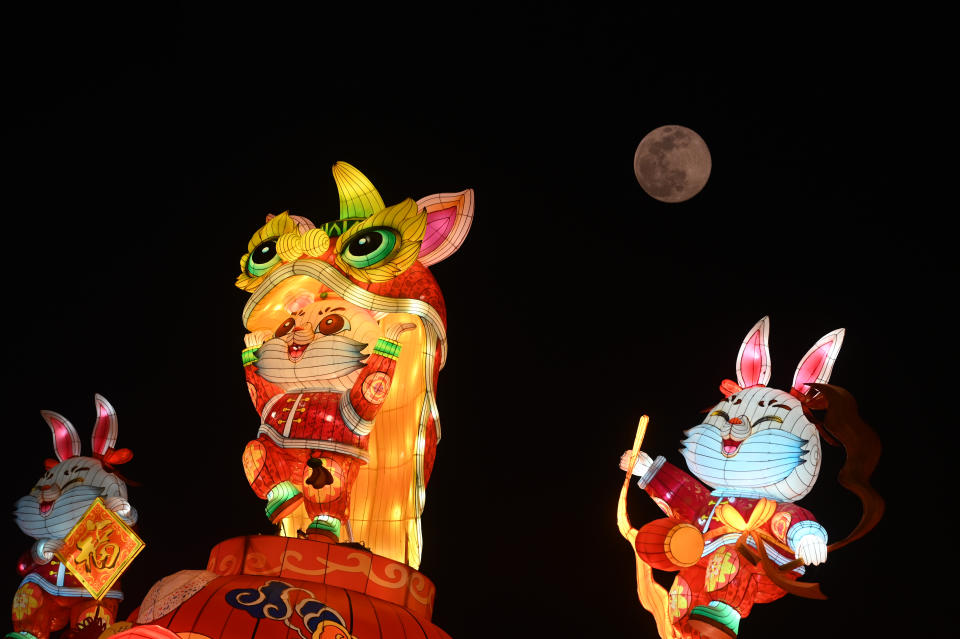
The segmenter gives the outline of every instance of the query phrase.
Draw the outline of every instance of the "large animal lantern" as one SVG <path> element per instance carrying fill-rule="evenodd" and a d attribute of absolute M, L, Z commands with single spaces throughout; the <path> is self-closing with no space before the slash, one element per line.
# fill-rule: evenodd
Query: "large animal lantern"
<path fill-rule="evenodd" d="M 883 501 L 867 483 L 879 456 L 880 446 L 875 434 L 858 416 L 854 400 L 844 389 L 827 384 L 845 333 L 841 328 L 822 337 L 801 359 L 788 392 L 765 386 L 771 378 L 768 318 L 764 317 L 749 331 L 737 357 L 737 381 L 724 380 L 720 388 L 725 398 L 706 413 L 703 422 L 686 431 L 681 452 L 693 477 L 660 457 L 653 459 L 639 449 L 647 418 L 642 419 L 634 449 L 623 454 L 620 467 L 639 477 L 638 483 L 667 516 L 635 530 L 626 516 L 626 479 L 621 494 L 617 520 L 622 534 L 635 546 L 639 596 L 643 606 L 654 615 L 662 638 L 737 637 L 741 618 L 748 616 L 754 603 L 769 603 L 789 593 L 812 598 L 824 598 L 817 584 L 799 581 L 807 565 L 823 564 L 830 552 L 858 538 L 875 526 L 883 512 Z M 821 466 L 821 432 L 828 441 L 843 443 L 849 456 L 838 480 L 862 499 L 864 510 L 859 526 L 843 540 L 828 546 L 828 533 L 811 512 L 794 503 L 812 490 Z M 651 568 L 678 572 L 669 593 L 659 586 L 651 576 Z M 827 410 L 822 423 L 814 417 L 814 410 Z"/>
<path fill-rule="evenodd" d="M 466 238 L 473 216 L 473 191 L 439 194 L 386 206 L 371 182 L 351 165 L 341 162 L 332 167 L 340 198 L 340 219 L 316 227 L 310 220 L 287 213 L 268 217 L 266 224 L 252 235 L 236 285 L 252 294 L 242 313 L 247 332 L 243 358 L 248 388 L 261 422 L 257 436 L 244 450 L 243 463 L 250 486 L 266 502 L 266 515 L 288 537 L 304 536 L 362 543 L 376 553 L 418 567 L 421 550 L 420 518 L 441 428 L 434 398 L 438 375 L 446 356 L 445 309 L 440 289 L 427 267 L 453 254 Z"/>
<path fill-rule="evenodd" d="M 66 550 L 65 539 L 98 497 L 127 525 L 135 524 L 138 514 L 128 501 L 125 481 L 116 471 L 115 466 L 129 461 L 133 454 L 127 449 L 114 450 L 118 432 L 118 421 L 115 411 L 104 397 L 95 395 L 97 419 L 92 436 L 93 457 L 81 456 L 81 441 L 75 429 L 67 419 L 53 411 L 40 411 L 52 432 L 56 459 L 46 459 L 46 470 L 28 494 L 15 503 L 14 519 L 23 532 L 37 540 L 21 558 L 18 567 L 23 579 L 14 598 L 12 613 L 14 632 L 8 636 L 44 639 L 52 632 L 67 626 L 75 630 L 92 622 L 107 625 L 113 622 L 122 593 L 119 589 L 108 590 L 98 602 L 87 591 L 56 554 Z"/>

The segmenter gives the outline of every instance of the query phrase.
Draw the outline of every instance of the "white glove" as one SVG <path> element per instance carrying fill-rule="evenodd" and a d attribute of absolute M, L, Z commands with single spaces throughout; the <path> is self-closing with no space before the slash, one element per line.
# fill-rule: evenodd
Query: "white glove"
<path fill-rule="evenodd" d="M 131 505 L 125 498 L 117 496 L 109 496 L 104 501 L 105 506 L 122 518 L 124 518 L 128 516 L 131 510 Z"/>
<path fill-rule="evenodd" d="M 795 551 L 796 556 L 804 561 L 804 565 L 818 565 L 825 562 L 827 557 L 827 544 L 823 539 L 816 535 L 809 534 L 801 537 L 797 544 Z"/>
<path fill-rule="evenodd" d="M 258 330 L 244 335 L 244 341 L 247 348 L 259 347 L 274 334 L 268 330 Z"/>
<path fill-rule="evenodd" d="M 642 451 L 638 451 L 636 461 L 631 474 L 642 477 L 650 468 L 653 462 L 649 455 Z M 632 450 L 627 450 L 622 454 L 620 461 L 620 469 L 624 471 L 628 470 Z"/>
<path fill-rule="evenodd" d="M 387 327 L 384 332 L 384 337 L 396 341 L 398 340 L 400 335 L 405 332 L 416 329 L 416 325 L 412 323 L 401 323 L 397 324 L 394 324 Z"/>
<path fill-rule="evenodd" d="M 138 513 L 131 505 L 127 499 L 117 496 L 112 496 L 104 498 L 104 503 L 106 507 L 118 515 L 123 521 L 129 525 L 134 525 L 137 520 Z"/>
<path fill-rule="evenodd" d="M 54 557 L 56 552 L 63 548 L 65 542 L 61 539 L 45 539 L 43 540 L 38 540 L 33 546 L 31 550 L 32 557 L 36 563 L 41 564 L 49 563 Z"/>

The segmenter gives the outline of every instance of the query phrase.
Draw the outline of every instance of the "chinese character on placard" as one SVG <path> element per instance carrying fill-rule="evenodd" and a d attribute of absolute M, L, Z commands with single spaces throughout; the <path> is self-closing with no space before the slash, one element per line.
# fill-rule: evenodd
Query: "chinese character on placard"
<path fill-rule="evenodd" d="M 102 499 L 98 497 L 66 537 L 64 546 L 56 555 L 93 597 L 99 599 L 107 592 L 146 544 L 114 513 L 106 507 Z"/>

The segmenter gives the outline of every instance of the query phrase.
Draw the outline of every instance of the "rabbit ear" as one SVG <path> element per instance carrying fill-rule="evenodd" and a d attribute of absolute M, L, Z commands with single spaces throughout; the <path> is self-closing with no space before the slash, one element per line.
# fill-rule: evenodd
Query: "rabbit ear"
<path fill-rule="evenodd" d="M 833 366 L 843 341 L 845 329 L 841 328 L 831 332 L 821 338 L 801 359 L 797 367 L 792 385 L 793 389 L 805 395 L 809 389 L 808 384 L 815 383 L 825 383 L 829 381 Z"/>
<path fill-rule="evenodd" d="M 41 415 L 51 429 L 53 434 L 54 448 L 57 458 L 62 461 L 81 454 L 81 444 L 80 439 L 76 431 L 70 422 L 60 414 L 52 411 L 42 410 Z"/>
<path fill-rule="evenodd" d="M 769 316 L 763 316 L 748 333 L 741 346 L 737 358 L 736 372 L 739 385 L 744 388 L 759 385 L 766 385 L 771 377 L 771 362 L 768 342 L 769 334 Z"/>
<path fill-rule="evenodd" d="M 118 432 L 118 422 L 115 410 L 103 396 L 95 394 L 95 404 L 97 412 L 97 418 L 92 437 L 93 454 L 97 455 L 102 455 L 116 444 Z"/>

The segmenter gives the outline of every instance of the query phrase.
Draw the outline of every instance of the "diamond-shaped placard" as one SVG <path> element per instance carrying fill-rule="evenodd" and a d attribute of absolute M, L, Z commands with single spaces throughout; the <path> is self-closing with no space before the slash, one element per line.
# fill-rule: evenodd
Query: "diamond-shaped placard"
<path fill-rule="evenodd" d="M 107 508 L 101 498 L 97 498 L 67 536 L 63 548 L 55 554 L 95 599 L 101 599 L 146 544 L 114 512 Z"/>

